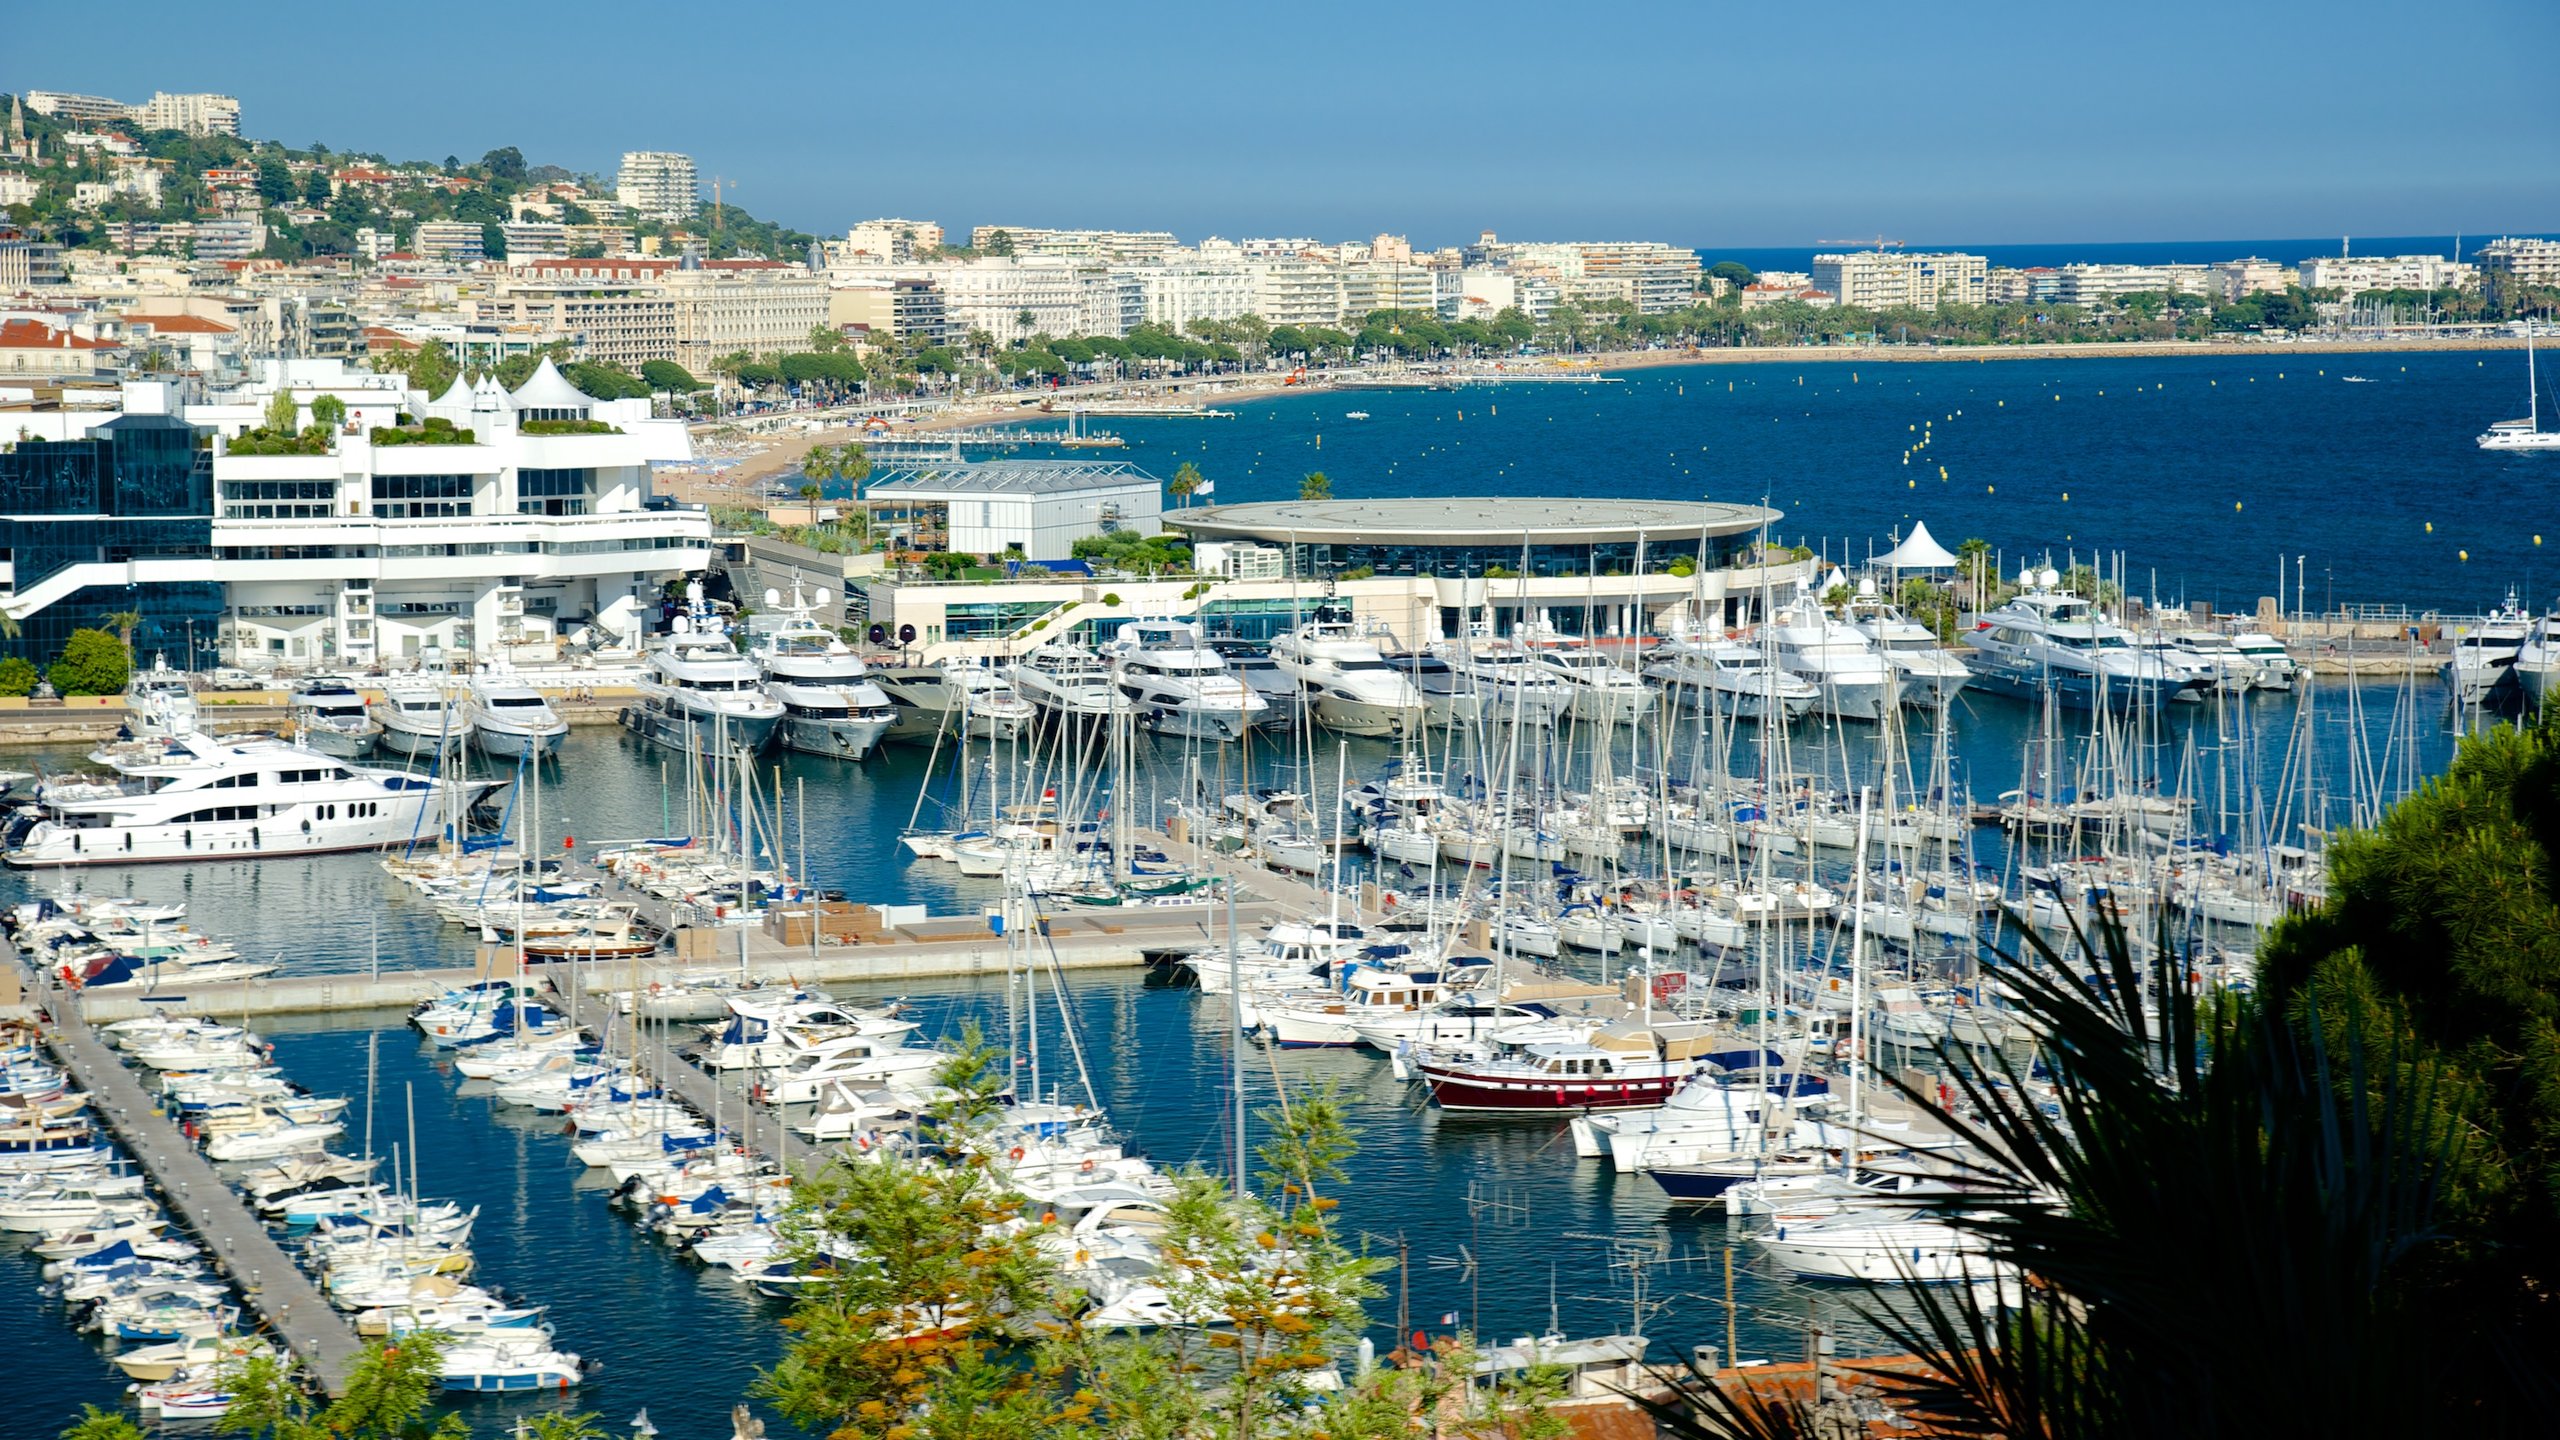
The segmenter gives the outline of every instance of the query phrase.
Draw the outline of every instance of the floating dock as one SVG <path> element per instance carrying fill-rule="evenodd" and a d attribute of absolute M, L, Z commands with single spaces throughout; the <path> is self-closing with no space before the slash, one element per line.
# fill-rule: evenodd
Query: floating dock
<path fill-rule="evenodd" d="M 343 1395 L 364 1347 L 350 1326 L 174 1122 L 161 1113 L 136 1076 L 90 1028 L 77 1005 L 48 976 L 38 975 L 33 995 L 50 1013 L 47 1045 L 68 1075 L 90 1096 L 90 1110 L 141 1165 L 162 1198 L 205 1247 L 213 1264 L 241 1293 L 246 1304 L 297 1357 L 332 1398 Z"/>

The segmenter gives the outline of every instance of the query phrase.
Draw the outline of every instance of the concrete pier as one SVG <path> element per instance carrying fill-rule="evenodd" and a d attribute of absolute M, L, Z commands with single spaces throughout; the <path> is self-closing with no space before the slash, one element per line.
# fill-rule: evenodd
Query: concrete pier
<path fill-rule="evenodd" d="M 38 975 L 32 993 L 52 1016 L 46 1043 L 66 1073 L 90 1096 L 90 1110 L 141 1165 L 163 1200 L 203 1244 L 213 1263 L 241 1293 L 247 1306 L 302 1363 L 332 1398 L 344 1394 L 363 1347 L 354 1331 L 200 1152 L 156 1106 L 137 1077 L 87 1025 L 78 1007 L 50 977 Z"/>

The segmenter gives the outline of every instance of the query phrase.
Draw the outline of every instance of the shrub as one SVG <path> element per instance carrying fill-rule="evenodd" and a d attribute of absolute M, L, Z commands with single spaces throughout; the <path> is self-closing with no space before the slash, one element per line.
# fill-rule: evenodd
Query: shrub
<path fill-rule="evenodd" d="M 25 697 L 35 688 L 39 675 L 34 665 L 23 657 L 11 656 L 0 660 L 0 696 Z"/>
<path fill-rule="evenodd" d="M 518 432 L 530 436 L 591 435 L 608 435 L 624 433 L 605 421 L 590 420 L 538 420 L 521 422 Z"/>
<path fill-rule="evenodd" d="M 1102 598 L 1102 603 L 1108 606 L 1118 607 L 1122 602 L 1121 596 L 1115 592 L 1107 592 Z"/>
<path fill-rule="evenodd" d="M 114 635 L 94 627 L 73 630 L 62 653 L 48 669 L 47 676 L 56 691 L 63 696 L 116 694 L 122 691 L 130 679 L 130 662 L 125 648 Z"/>
<path fill-rule="evenodd" d="M 476 444 L 476 432 L 469 428 L 458 428 L 439 418 L 431 418 L 422 429 L 375 427 L 370 432 L 372 443 L 378 446 L 426 445 L 427 446 Z"/>

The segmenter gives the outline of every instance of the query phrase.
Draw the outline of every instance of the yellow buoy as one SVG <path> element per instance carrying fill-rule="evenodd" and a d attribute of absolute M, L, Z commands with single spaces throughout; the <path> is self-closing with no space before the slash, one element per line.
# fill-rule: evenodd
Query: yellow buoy
<path fill-rule="evenodd" d="M 1946 467 L 1942 465 L 1939 467 L 1942 480 L 1948 477 L 1948 472 Z"/>
<path fill-rule="evenodd" d="M 2066 502 L 2070 499 L 2069 492 L 2062 492 L 2061 499 Z"/>
<path fill-rule="evenodd" d="M 2458 559 L 2467 563 L 2468 556 L 2467 549 L 2462 550 L 2458 550 Z"/>
<path fill-rule="evenodd" d="M 2235 512 L 2241 511 L 2243 507 L 2242 502 L 2235 501 Z"/>
<path fill-rule="evenodd" d="M 1986 485 L 1986 493 L 1996 493 L 1996 486 L 1992 486 Z"/>
<path fill-rule="evenodd" d="M 2532 543 L 2538 547 L 2542 544 L 2542 536 L 2536 533 L 2532 538 Z"/>
<path fill-rule="evenodd" d="M 1910 480 L 1906 482 L 1907 488 L 1916 489 L 1916 480 Z"/>
<path fill-rule="evenodd" d="M 2005 399 L 1998 401 L 1998 408 L 2005 408 Z"/>
<path fill-rule="evenodd" d="M 2431 534 L 2433 530 L 2433 526 L 2431 521 L 2425 523 L 2425 532 Z"/>

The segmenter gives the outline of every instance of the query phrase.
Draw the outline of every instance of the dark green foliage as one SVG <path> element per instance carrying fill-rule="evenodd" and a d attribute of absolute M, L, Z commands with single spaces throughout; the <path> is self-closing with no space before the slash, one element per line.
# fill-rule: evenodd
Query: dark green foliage
<path fill-rule="evenodd" d="M 67 639 L 64 650 L 47 670 L 47 678 L 57 693 L 66 697 L 81 695 L 110 695 L 122 692 L 130 677 L 130 660 L 125 648 L 114 635 L 97 628 L 75 628 Z"/>
<path fill-rule="evenodd" d="M 705 384 L 675 362 L 664 360 L 653 360 L 643 363 L 639 377 L 654 391 L 689 392 L 708 388 Z"/>
<path fill-rule="evenodd" d="M 20 656 L 0 657 L 0 696 L 23 697 L 32 692 L 40 677 L 33 663 Z"/>
<path fill-rule="evenodd" d="M 562 375 L 583 392 L 597 399 L 647 398 L 652 392 L 649 383 L 617 365 L 594 361 L 577 361 L 561 366 Z"/>
<path fill-rule="evenodd" d="M 1187 571 L 1193 558 L 1188 542 L 1168 534 L 1141 536 L 1129 530 L 1116 530 L 1104 534 L 1081 537 L 1071 544 L 1071 556 L 1120 570 L 1144 574 Z"/>

